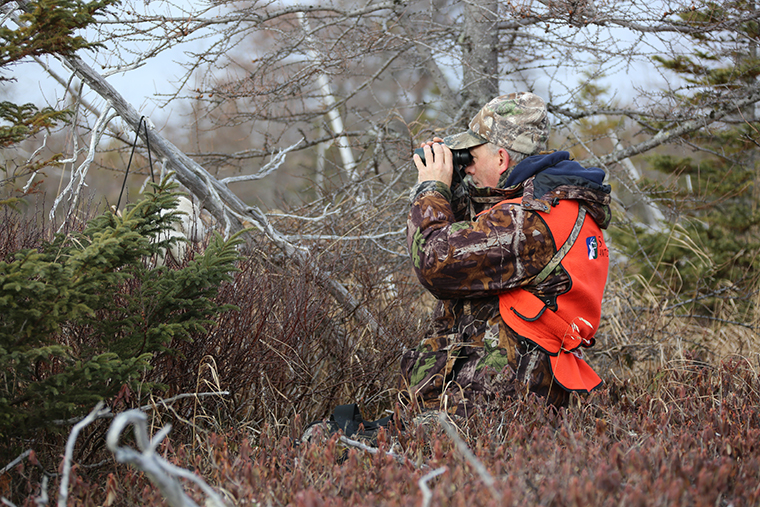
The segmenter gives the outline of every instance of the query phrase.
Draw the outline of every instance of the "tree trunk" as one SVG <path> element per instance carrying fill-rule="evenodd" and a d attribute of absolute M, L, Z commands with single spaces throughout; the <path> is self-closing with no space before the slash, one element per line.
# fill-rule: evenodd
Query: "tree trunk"
<path fill-rule="evenodd" d="M 465 15 L 464 30 L 460 38 L 463 56 L 463 73 L 462 96 L 468 108 L 464 116 L 467 121 L 475 115 L 482 106 L 499 94 L 498 71 L 499 67 L 498 56 L 498 34 L 496 15 L 498 11 L 498 2 L 494 0 L 478 0 L 465 3 Z"/>

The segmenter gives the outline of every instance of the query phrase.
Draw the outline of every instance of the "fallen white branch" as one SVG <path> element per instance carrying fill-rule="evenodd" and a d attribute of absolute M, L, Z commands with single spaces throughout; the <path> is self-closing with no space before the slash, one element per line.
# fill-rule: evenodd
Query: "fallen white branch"
<path fill-rule="evenodd" d="M 422 507 L 429 507 L 432 497 L 432 490 L 428 487 L 427 482 L 438 476 L 442 474 L 447 470 L 447 466 L 443 466 L 430 472 L 426 474 L 418 480 L 418 486 L 422 492 L 423 498 Z"/>
<path fill-rule="evenodd" d="M 40 495 L 35 499 L 35 503 L 39 506 L 45 506 L 49 503 L 48 490 L 48 486 L 49 478 L 47 474 L 42 476 L 40 488 Z"/>
<path fill-rule="evenodd" d="M 148 418 L 142 411 L 134 409 L 117 415 L 111 425 L 107 434 L 106 441 L 108 449 L 112 451 L 118 462 L 129 464 L 146 474 L 153 483 L 157 486 L 168 503 L 174 507 L 199 507 L 186 493 L 178 478 L 189 480 L 199 486 L 206 496 L 205 506 L 214 507 L 225 507 L 226 505 L 221 496 L 202 479 L 193 473 L 169 463 L 155 452 L 158 446 L 171 430 L 171 425 L 165 425 L 152 439 L 148 433 Z M 135 440 L 139 451 L 119 445 L 120 436 L 129 425 L 133 425 Z"/>
<path fill-rule="evenodd" d="M 40 486 L 40 495 L 35 499 L 35 503 L 40 506 L 47 505 L 49 500 L 47 488 L 49 479 L 47 474 L 43 473 Z M 0 470 L 0 475 L 2 475 L 6 472 L 31 455 L 32 450 L 28 449 Z M 0 502 L 5 505 L 12 507 L 17 507 L 12 502 L 8 501 L 5 497 L 1 497 Z"/>
<path fill-rule="evenodd" d="M 28 449 L 0 470 L 0 476 L 25 459 L 31 454 L 32 450 Z"/>
<path fill-rule="evenodd" d="M 111 409 L 103 408 L 104 404 L 101 400 L 95 407 L 86 417 L 74 426 L 68 438 L 66 446 L 61 480 L 59 492 L 58 507 L 66 507 L 68 495 L 68 488 L 70 477 L 71 465 L 74 449 L 78 436 L 82 429 Z"/>
<path fill-rule="evenodd" d="M 381 451 L 379 449 L 369 446 L 362 442 L 351 439 L 343 435 L 339 436 L 340 441 L 349 446 L 354 447 L 372 454 L 376 454 Z M 423 464 L 420 466 L 415 465 L 414 463 L 404 456 L 395 453 L 391 451 L 385 451 L 385 454 L 391 457 L 399 463 L 404 464 L 408 464 L 416 468 L 427 468 L 427 465 Z"/>

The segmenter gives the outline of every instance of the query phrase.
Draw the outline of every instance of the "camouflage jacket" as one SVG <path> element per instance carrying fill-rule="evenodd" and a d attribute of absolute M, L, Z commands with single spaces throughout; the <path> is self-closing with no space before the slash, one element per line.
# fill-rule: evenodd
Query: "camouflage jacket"
<path fill-rule="evenodd" d="M 407 226 L 407 242 L 414 269 L 420 281 L 438 300 L 431 329 L 417 349 L 407 352 L 402 359 L 402 387 L 411 402 L 425 408 L 441 408 L 466 417 L 478 401 L 498 396 L 513 396 L 534 392 L 547 398 L 551 404 L 566 405 L 569 394 L 552 382 L 547 355 L 526 344 L 504 321 L 499 313 L 498 294 L 517 288 L 524 288 L 538 295 L 553 295 L 566 291 L 570 280 L 562 270 L 558 270 L 536 287 L 532 281 L 550 260 L 560 245 L 555 245 L 550 230 L 535 210 L 545 211 L 562 199 L 578 200 L 603 230 L 611 220 L 609 186 L 603 185 L 604 171 L 596 168 L 585 168 L 570 159 L 567 151 L 529 157 L 511 170 L 502 188 L 474 188 L 463 185 L 452 191 L 440 182 L 431 181 L 419 183 L 412 191 L 412 203 Z M 502 200 L 520 198 L 521 206 L 493 207 Z"/>

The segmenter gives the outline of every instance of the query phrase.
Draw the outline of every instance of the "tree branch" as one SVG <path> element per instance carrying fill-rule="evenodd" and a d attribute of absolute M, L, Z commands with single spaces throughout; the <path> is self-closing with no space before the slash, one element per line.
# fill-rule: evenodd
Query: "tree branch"
<path fill-rule="evenodd" d="M 418 480 L 418 485 L 421 491 L 423 496 L 422 507 L 429 507 L 430 503 L 432 499 L 432 492 L 427 484 L 431 480 L 447 471 L 447 467 L 444 466 L 427 473 Z"/>
<path fill-rule="evenodd" d="M 726 116 L 746 106 L 754 104 L 760 101 L 760 86 L 756 85 L 748 89 L 746 96 L 694 120 L 687 121 L 674 128 L 663 129 L 647 140 L 613 152 L 603 157 L 593 157 L 582 161 L 586 165 L 598 165 L 605 166 L 648 151 L 656 147 L 674 140 L 685 135 L 699 130 L 722 119 Z"/>
<path fill-rule="evenodd" d="M 169 169 L 175 172 L 179 181 L 187 188 L 220 223 L 224 224 L 226 233 L 231 234 L 254 226 L 266 235 L 271 242 L 298 265 L 313 272 L 318 283 L 328 291 L 339 303 L 350 311 L 372 332 L 388 338 L 388 334 L 371 313 L 362 307 L 360 302 L 340 283 L 321 271 L 318 266 L 311 261 L 306 250 L 289 242 L 286 237 L 274 228 L 263 213 L 256 207 L 247 205 L 225 185 L 211 175 L 201 166 L 182 152 L 174 145 L 159 134 L 151 123 L 147 128 L 140 130 L 142 140 L 149 139 L 149 145 L 159 158 L 165 158 Z M 65 59 L 69 66 L 96 92 L 105 99 L 110 101 L 112 106 L 135 132 L 142 116 L 101 76 L 76 55 Z"/>
<path fill-rule="evenodd" d="M 68 495 L 68 487 L 70 478 L 71 464 L 73 457 L 73 453 L 77 438 L 82 429 L 98 418 L 104 413 L 108 412 L 109 408 L 103 408 L 103 402 L 98 402 L 92 411 L 81 421 L 74 426 L 68 438 L 66 446 L 58 499 L 58 507 L 66 507 Z"/>
<path fill-rule="evenodd" d="M 160 490 L 167 502 L 174 507 L 198 507 L 196 503 L 185 493 L 181 484 L 175 478 L 181 478 L 189 480 L 199 486 L 207 497 L 206 504 L 211 507 L 226 507 L 223 498 L 201 478 L 190 472 L 174 465 L 163 459 L 156 451 L 159 444 L 168 434 L 171 429 L 171 425 L 166 425 L 153 438 L 149 437 L 147 425 L 147 416 L 139 410 L 131 410 L 120 414 L 115 418 L 108 431 L 106 441 L 108 449 L 112 451 L 117 461 L 129 464 L 145 473 Z M 129 424 L 133 425 L 136 444 L 141 453 L 130 448 L 119 446 L 120 436 Z"/>

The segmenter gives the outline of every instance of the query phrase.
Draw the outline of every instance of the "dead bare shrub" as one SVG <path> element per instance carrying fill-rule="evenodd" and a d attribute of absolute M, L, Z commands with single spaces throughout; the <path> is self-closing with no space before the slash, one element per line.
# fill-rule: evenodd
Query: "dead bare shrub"
<path fill-rule="evenodd" d="M 398 276 L 394 277 L 392 297 L 388 298 L 387 283 L 380 274 L 385 268 L 359 258 L 359 252 L 346 250 L 331 259 L 329 253 L 321 252 L 322 268 L 330 271 L 332 276 L 350 279 L 355 294 L 378 318 L 395 343 L 384 343 L 382 338 L 363 328 L 316 283 L 311 273 L 292 270 L 278 264 L 276 256 L 266 255 L 260 247 L 250 248 L 234 280 L 221 289 L 218 303 L 238 305 L 239 309 L 223 316 L 206 335 L 194 336 L 192 343 L 176 343 L 177 355 L 165 355 L 158 360 L 150 377 L 169 386 L 171 393 L 223 390 L 231 394 L 210 411 L 232 424 L 247 427 L 258 433 L 264 423 L 283 430 L 297 414 L 302 423 L 327 417 L 336 405 L 352 402 L 362 403 L 367 417 L 381 416 L 395 398 L 397 362 L 403 349 L 418 340 L 421 321 L 413 302 L 417 289 L 413 283 Z M 187 402 L 181 412 L 183 417 L 192 418 L 195 403 Z"/>

